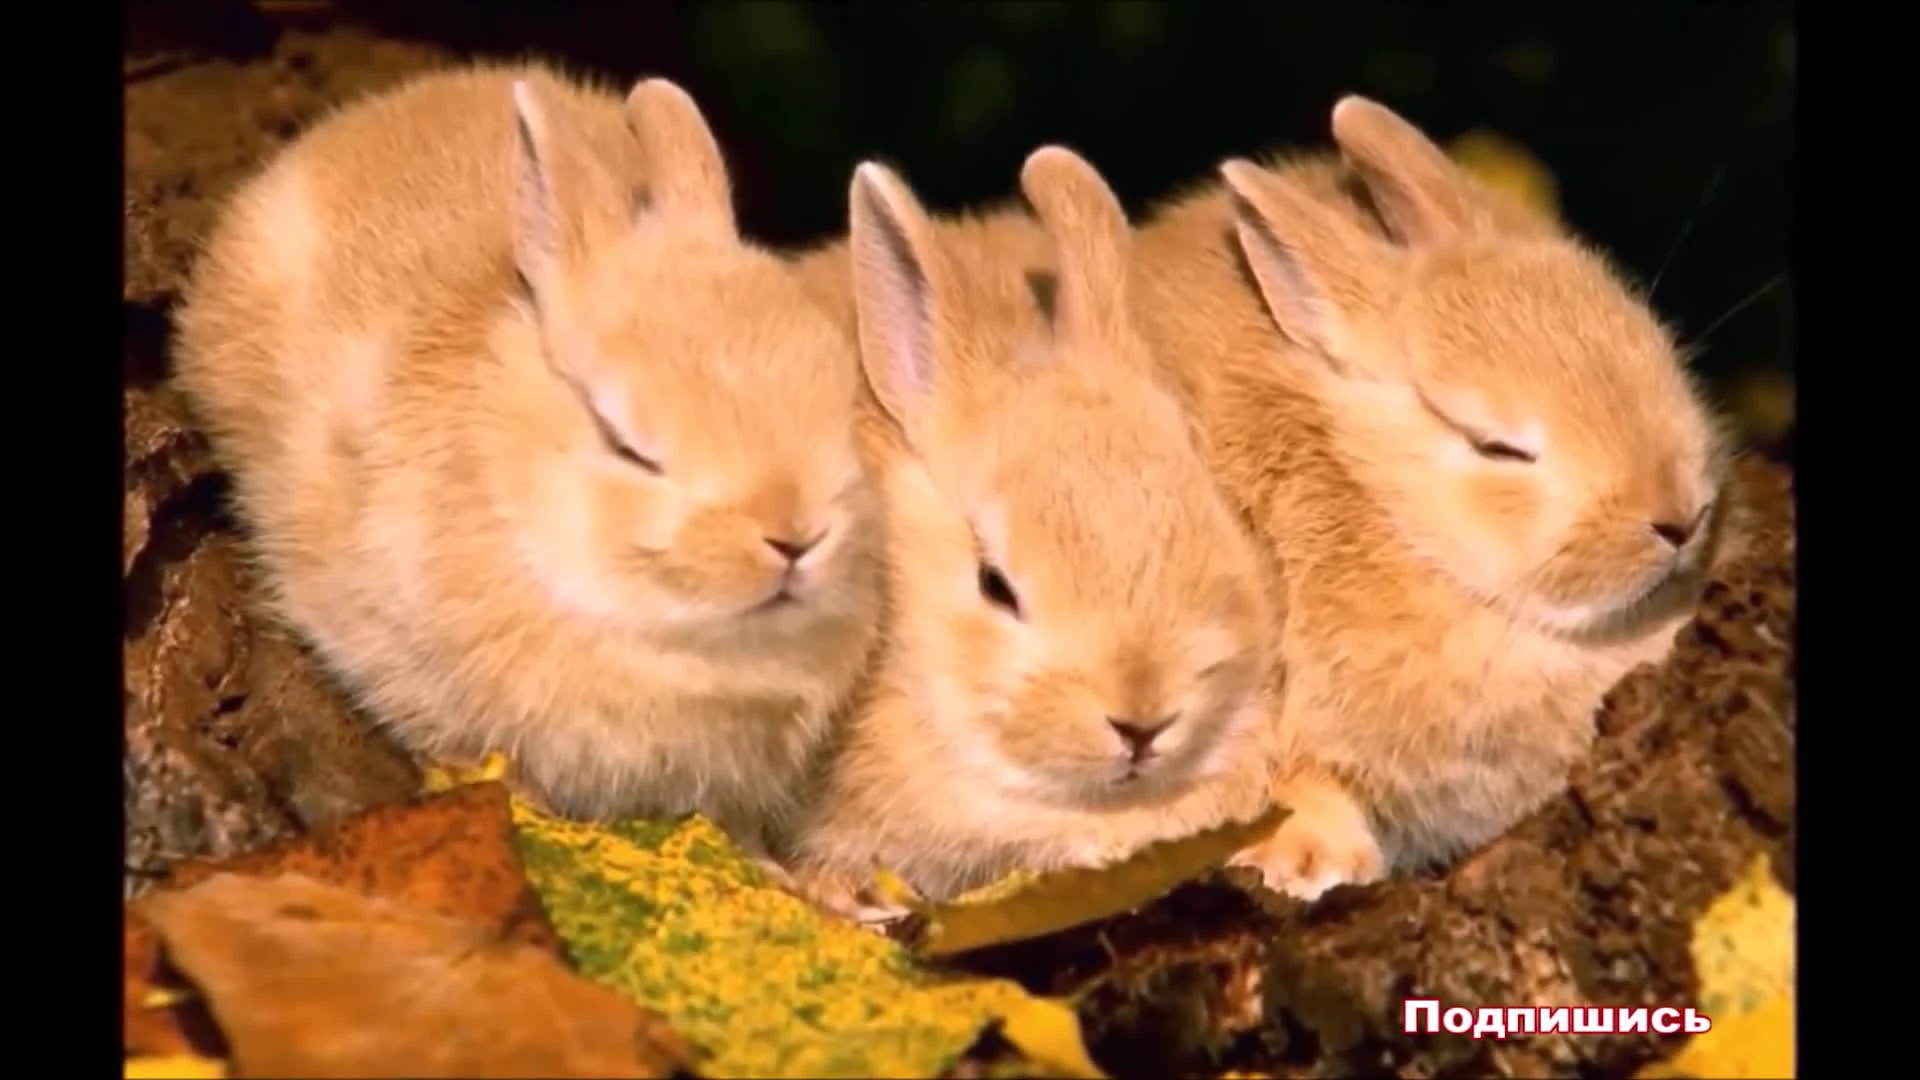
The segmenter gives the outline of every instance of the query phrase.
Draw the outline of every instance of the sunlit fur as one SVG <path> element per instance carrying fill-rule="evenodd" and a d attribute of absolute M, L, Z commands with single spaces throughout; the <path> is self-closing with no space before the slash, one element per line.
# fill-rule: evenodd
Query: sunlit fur
<path fill-rule="evenodd" d="M 1272 880 L 1309 895 L 1333 882 L 1457 855 L 1491 838 L 1553 794 L 1591 739 L 1593 715 L 1603 693 L 1636 664 L 1661 658 L 1689 611 L 1720 524 L 1722 451 L 1667 332 L 1599 256 L 1554 225 L 1468 179 L 1421 134 L 1382 107 L 1349 98 L 1333 122 L 1341 156 L 1224 165 L 1224 181 L 1161 210 L 1139 236 L 1147 329 L 1169 376 L 1200 416 L 1217 474 L 1261 532 L 1286 589 L 1280 799 L 1318 808 L 1291 818 L 1261 858 Z M 1500 442 L 1538 455 L 1535 463 L 1485 458 L 1472 443 Z M 1703 524 L 1678 551 L 1652 531 L 1656 523 Z M 1365 821 L 1372 836 L 1342 837 L 1346 820 Z"/>
<path fill-rule="evenodd" d="M 702 809 L 750 841 L 791 810 L 799 777 L 868 662 L 877 633 L 880 580 L 874 504 L 851 433 L 859 381 L 853 339 L 810 299 L 785 264 L 735 233 L 724 166 L 697 107 L 670 83 L 642 83 L 628 99 L 536 68 L 486 68 L 434 74 L 344 108 L 314 128 L 235 195 L 207 246 L 179 320 L 178 373 L 227 464 L 271 599 L 376 716 L 420 752 L 459 759 L 504 750 L 530 790 L 564 813 L 586 816 Z M 784 563 L 761 538 L 806 539 L 827 536 L 800 564 L 792 601 L 759 608 L 778 591 Z M 660 463 L 659 476 L 617 454 L 609 438 Z"/>
<path fill-rule="evenodd" d="M 875 400 L 870 431 L 886 497 L 894 607 L 880 684 L 857 721 L 804 841 L 807 869 L 860 877 L 876 865 L 896 871 L 927 895 L 946 896 L 1009 871 L 1108 862 L 1148 843 L 1261 811 L 1267 770 L 1258 695 L 1268 672 L 1270 609 L 1249 543 L 1204 470 L 1177 404 L 1152 383 L 1152 362 L 1127 310 L 1127 224 L 1117 201 L 1089 165 L 1061 148 L 1044 148 L 1028 160 L 1021 183 L 1036 216 L 1015 209 L 932 222 L 892 173 L 867 165 L 855 176 L 851 240 L 806 257 L 805 272 L 859 329 Z M 1107 719 L 1177 715 L 1139 768 Z M 978 579 L 982 556 L 1003 571 L 1019 599 L 1018 617 L 984 599 Z M 1034 272 L 1057 276 L 1052 324 L 1035 298 Z"/>

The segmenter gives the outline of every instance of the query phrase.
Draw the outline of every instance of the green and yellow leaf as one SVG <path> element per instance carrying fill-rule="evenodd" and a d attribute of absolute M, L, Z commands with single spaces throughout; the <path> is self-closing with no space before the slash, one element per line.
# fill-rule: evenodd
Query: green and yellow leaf
<path fill-rule="evenodd" d="M 1038 1066 L 1054 1075 L 1097 1077 L 1068 1004 L 1034 997 L 1009 981 L 947 976 L 920 968 L 906 950 L 881 936 L 824 915 L 771 883 L 762 870 L 704 818 L 598 826 L 555 819 L 516 799 L 514 806 L 525 868 L 582 973 L 661 1013 L 700 1050 L 702 1073 L 738 1077 L 935 1076 L 956 1061 L 992 1025 Z"/>

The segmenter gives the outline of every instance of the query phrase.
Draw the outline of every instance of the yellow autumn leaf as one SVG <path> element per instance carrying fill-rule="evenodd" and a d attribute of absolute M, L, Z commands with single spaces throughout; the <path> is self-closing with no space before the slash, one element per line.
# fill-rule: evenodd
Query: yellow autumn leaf
<path fill-rule="evenodd" d="M 463 785 L 504 780 L 510 771 L 508 759 L 497 751 L 486 754 L 477 766 L 467 767 L 435 763 L 427 766 L 423 771 L 423 788 L 425 793 L 440 793 Z"/>
<path fill-rule="evenodd" d="M 1734 412 L 1746 434 L 1759 439 L 1773 439 L 1781 437 L 1794 425 L 1796 400 L 1794 377 L 1787 372 L 1769 370 L 1751 373 L 1735 382 L 1730 395 Z"/>
<path fill-rule="evenodd" d="M 1776 1078 L 1793 1076 L 1795 900 L 1778 885 L 1764 856 L 1752 862 L 1745 876 L 1705 911 L 1696 925 L 1690 953 L 1701 985 L 1698 1010 L 1712 1021 L 1711 1029 L 1690 1039 L 1677 1055 L 1640 1072 L 1641 1080 L 1676 1080 L 1680 1078 Z"/>
<path fill-rule="evenodd" d="M 870 886 L 878 898 L 883 902 L 902 909 L 917 910 L 921 905 L 919 894 L 912 886 L 894 872 L 882 869 L 873 874 Z"/>
<path fill-rule="evenodd" d="M 1013 1003 L 1002 1018 L 1001 1035 L 1033 1061 L 1046 1063 L 1063 1070 L 1061 1076 L 1096 1078 L 1105 1076 L 1087 1053 L 1076 1013 L 1058 1001 L 1030 997 Z"/>
<path fill-rule="evenodd" d="M 704 818 L 600 826 L 559 820 L 515 799 L 514 813 L 525 869 L 581 973 L 664 1015 L 701 1053 L 702 1074 L 736 1077 L 933 1077 L 949 1067 L 996 1022 L 1003 1036 L 1049 1075 L 1097 1077 L 1070 1005 L 1033 996 L 1011 981 L 945 975 L 921 968 L 902 946 L 850 923 L 828 917 L 771 883 L 762 869 Z"/>
<path fill-rule="evenodd" d="M 166 1009 L 195 1000 L 197 995 L 192 989 L 184 987 L 165 987 L 151 989 L 141 997 L 140 1003 L 142 1008 L 153 1010 Z"/>
<path fill-rule="evenodd" d="M 220 1060 L 190 1055 L 169 1055 L 128 1058 L 124 1063 L 124 1080 L 223 1080 L 228 1074 L 226 1063 Z"/>
<path fill-rule="evenodd" d="M 954 898 L 950 903 L 955 907 L 978 907 L 997 903 L 1030 888 L 1043 880 L 1043 875 L 1027 871 L 1015 871 L 987 884 L 968 891 Z M 940 910 L 937 906 L 922 905 L 920 910 Z"/>
<path fill-rule="evenodd" d="M 914 952 L 926 957 L 946 956 L 991 945 L 1031 939 L 1122 914 L 1155 901 L 1183 883 L 1223 864 L 1236 852 L 1272 833 L 1288 814 L 1276 806 L 1253 822 L 1228 824 L 1189 837 L 1154 845 L 1122 862 L 1103 868 L 1066 870 L 1043 876 L 1015 874 L 947 903 L 920 907 L 925 922 L 913 941 Z"/>
<path fill-rule="evenodd" d="M 1448 147 L 1449 155 L 1461 166 L 1490 186 L 1513 195 L 1535 210 L 1551 217 L 1558 217 L 1560 212 L 1557 180 L 1551 170 L 1527 148 L 1518 142 L 1488 130 L 1476 129 L 1458 137 Z"/>

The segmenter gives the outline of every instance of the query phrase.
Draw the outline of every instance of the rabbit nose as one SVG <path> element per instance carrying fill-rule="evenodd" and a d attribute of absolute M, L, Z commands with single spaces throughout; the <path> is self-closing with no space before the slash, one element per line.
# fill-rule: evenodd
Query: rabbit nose
<path fill-rule="evenodd" d="M 1677 523 L 1673 521 L 1657 521 L 1650 526 L 1655 535 L 1675 549 L 1683 547 L 1701 527 L 1711 509 L 1710 504 L 1702 508 L 1691 520 L 1684 523 Z"/>
<path fill-rule="evenodd" d="M 807 539 L 796 540 L 788 538 L 763 537 L 766 544 L 790 563 L 796 563 L 810 551 L 819 545 L 826 535 L 822 532 Z"/>
<path fill-rule="evenodd" d="M 1109 724 L 1128 746 L 1132 761 L 1136 763 L 1143 761 L 1150 755 L 1153 741 L 1177 720 L 1178 713 L 1157 720 L 1149 721 L 1111 716 L 1107 718 Z"/>
<path fill-rule="evenodd" d="M 1669 523 L 1655 523 L 1651 527 L 1656 536 L 1674 548 L 1683 547 L 1691 535 L 1692 529 L 1691 525 L 1685 525 Z"/>

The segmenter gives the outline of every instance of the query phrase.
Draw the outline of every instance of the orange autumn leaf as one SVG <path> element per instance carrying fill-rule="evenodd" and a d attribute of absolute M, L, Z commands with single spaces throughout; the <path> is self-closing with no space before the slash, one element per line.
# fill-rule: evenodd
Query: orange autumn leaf
<path fill-rule="evenodd" d="M 197 1046 L 182 1011 L 174 1007 L 150 1007 L 149 1001 L 164 984 L 159 943 L 149 926 L 129 913 L 124 923 L 123 972 L 123 1035 L 129 1056 L 169 1057 L 191 1055 L 200 1050 L 218 1051 L 218 1047 Z"/>
<path fill-rule="evenodd" d="M 194 860 L 173 869 L 167 884 L 182 888 L 220 873 L 299 874 L 427 911 L 473 921 L 493 928 L 502 936 L 556 952 L 562 947 L 521 867 L 507 787 L 490 783 L 464 786 L 400 804 L 376 808 L 288 843 L 223 861 Z"/>
<path fill-rule="evenodd" d="M 174 963 L 195 984 L 228 1041 L 234 1073 L 252 1077 L 663 1077 L 687 1071 L 690 1052 L 664 1021 L 614 991 L 581 979 L 548 951 L 503 938 L 487 927 L 292 874 L 268 877 L 218 873 L 193 886 L 150 896 L 144 910 Z"/>
<path fill-rule="evenodd" d="M 153 898 L 224 872 L 263 875 L 296 873 L 429 912 L 462 919 L 490 929 L 497 935 L 560 955 L 562 947 L 520 865 L 507 790 L 499 784 L 477 784 L 391 806 L 380 807 L 281 844 L 225 860 L 194 860 L 176 867 L 161 889 L 129 903 L 124 920 L 124 1027 L 128 1055 L 218 1054 L 221 1050 L 199 1005 L 190 999 L 157 1007 L 150 1005 L 152 990 L 169 986 L 160 951 L 141 915 Z"/>

